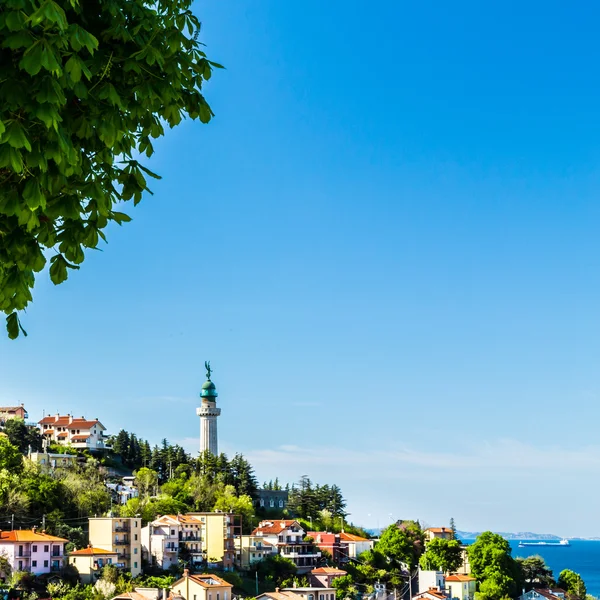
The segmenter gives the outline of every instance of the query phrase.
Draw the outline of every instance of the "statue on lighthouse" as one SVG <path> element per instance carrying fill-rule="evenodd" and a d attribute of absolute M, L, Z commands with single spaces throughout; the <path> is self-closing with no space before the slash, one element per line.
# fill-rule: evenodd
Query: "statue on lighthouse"
<path fill-rule="evenodd" d="M 205 361 L 206 375 L 207 379 L 203 385 L 200 393 L 201 401 L 201 406 L 196 409 L 197 414 L 200 418 L 200 453 L 204 453 L 207 450 L 217 457 L 218 453 L 217 418 L 221 413 L 221 409 L 216 407 L 216 399 L 218 395 L 215 384 L 211 380 L 212 371 L 209 361 Z"/>

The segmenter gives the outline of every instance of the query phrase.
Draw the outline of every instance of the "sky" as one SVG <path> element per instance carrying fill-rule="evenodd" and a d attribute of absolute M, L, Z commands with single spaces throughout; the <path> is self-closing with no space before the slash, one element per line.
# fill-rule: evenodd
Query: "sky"
<path fill-rule="evenodd" d="M 123 428 L 155 443 L 165 438 L 196 453 L 199 441 L 198 394 L 205 377 L 203 362 L 210 359 L 222 409 L 219 425 L 220 448 L 229 455 L 241 452 L 254 464 L 259 480 L 295 481 L 305 473 L 318 483 L 338 483 L 347 499 L 349 520 L 367 527 L 384 526 L 397 519 L 417 518 L 432 526 L 445 526 L 453 516 L 459 530 L 537 531 L 567 536 L 600 535 L 595 499 L 600 491 L 600 369 L 600 90 L 597 28 L 600 6 L 549 1 L 514 2 L 282 1 L 202 0 L 195 4 L 208 57 L 225 65 L 204 88 L 216 116 L 208 126 L 189 120 L 165 135 L 147 165 L 163 177 L 139 206 L 127 208 L 134 221 L 110 228 L 103 252 L 89 252 L 82 269 L 56 288 L 44 273 L 37 281 L 33 303 L 22 320 L 30 336 L 14 341 L 0 338 L 0 405 L 24 402 L 33 421 L 56 411 L 100 419 L 112 434 Z"/>

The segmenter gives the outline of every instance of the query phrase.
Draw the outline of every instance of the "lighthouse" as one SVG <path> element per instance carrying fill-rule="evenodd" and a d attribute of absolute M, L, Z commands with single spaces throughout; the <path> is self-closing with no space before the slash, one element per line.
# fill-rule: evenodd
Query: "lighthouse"
<path fill-rule="evenodd" d="M 217 456 L 218 452 L 217 418 L 221 413 L 221 409 L 216 407 L 216 399 L 218 395 L 215 384 L 211 380 L 211 371 L 210 362 L 205 362 L 205 366 L 207 373 L 207 379 L 203 385 L 200 393 L 201 401 L 201 406 L 196 409 L 196 413 L 200 418 L 200 454 L 208 451 Z"/>

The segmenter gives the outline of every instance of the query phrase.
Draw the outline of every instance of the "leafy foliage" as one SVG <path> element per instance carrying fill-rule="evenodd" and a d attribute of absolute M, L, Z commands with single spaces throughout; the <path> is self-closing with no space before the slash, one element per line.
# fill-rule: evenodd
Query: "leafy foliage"
<path fill-rule="evenodd" d="M 4 428 L 4 432 L 12 444 L 17 447 L 20 452 L 24 454 L 31 448 L 32 451 L 40 451 L 42 448 L 42 437 L 37 427 L 26 425 L 24 420 L 20 418 L 7 419 Z"/>
<path fill-rule="evenodd" d="M 51 251 L 49 275 L 54 284 L 62 283 L 84 261 L 86 249 L 96 249 L 108 224 L 129 222 L 130 216 L 117 210 L 118 204 L 132 200 L 135 206 L 148 189 L 147 176 L 159 178 L 136 159 L 141 155 L 153 156 L 153 141 L 165 134 L 165 125 L 176 127 L 186 115 L 206 123 L 214 116 L 200 89 L 218 65 L 208 60 L 198 40 L 200 23 L 190 9 L 193 0 L 3 0 L 0 11 L 0 310 L 7 314 L 8 337 L 15 338 L 24 331 L 17 316 L 31 301 L 35 275 L 47 265 L 46 249 Z"/>
<path fill-rule="evenodd" d="M 426 570 L 440 570 L 444 572 L 456 572 L 463 564 L 462 551 L 459 541 L 454 539 L 451 540 L 438 538 L 435 538 L 427 543 L 425 552 L 420 559 L 420 566 Z"/>
<path fill-rule="evenodd" d="M 343 496 L 340 488 L 336 485 L 324 485 L 314 484 L 308 476 L 303 476 L 297 484 L 293 485 L 289 492 L 288 509 L 291 513 L 298 517 L 306 519 L 311 516 L 315 520 L 321 511 L 327 510 L 332 518 L 342 517 L 346 516 L 345 508 L 346 502 Z M 275 484 L 273 484 L 273 488 L 280 487 L 277 479 Z"/>
<path fill-rule="evenodd" d="M 297 567 L 292 561 L 278 554 L 268 556 L 262 560 L 254 563 L 250 569 L 258 573 L 258 578 L 262 581 L 266 581 L 271 584 L 278 587 L 282 586 L 283 582 L 292 578 L 296 575 Z"/>
<path fill-rule="evenodd" d="M 563 589 L 571 595 L 581 599 L 585 598 L 587 594 L 585 583 L 579 574 L 571 570 L 565 569 L 559 574 L 558 583 L 557 581 L 558 587 Z"/>
<path fill-rule="evenodd" d="M 521 588 L 521 573 L 518 565 L 511 555 L 511 549 L 508 541 L 499 535 L 488 531 L 481 534 L 474 543 L 468 549 L 469 560 L 471 568 L 471 573 L 479 582 L 478 600 L 499 600 L 506 596 L 515 596 Z"/>
<path fill-rule="evenodd" d="M 547 565 L 541 556 L 532 556 L 525 558 L 518 557 L 516 560 L 520 568 L 523 580 L 528 591 L 536 587 L 548 588 L 556 585 L 552 571 Z"/>

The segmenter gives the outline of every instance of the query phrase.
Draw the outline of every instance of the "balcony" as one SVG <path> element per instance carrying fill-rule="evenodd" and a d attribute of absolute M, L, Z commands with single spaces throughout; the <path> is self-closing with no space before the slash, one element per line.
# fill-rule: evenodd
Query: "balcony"
<path fill-rule="evenodd" d="M 130 527 L 129 524 L 123 524 L 121 525 L 117 525 L 114 527 L 114 531 L 117 532 L 128 532 L 130 531 Z"/>
<path fill-rule="evenodd" d="M 317 552 L 311 551 L 312 552 L 300 551 L 287 551 L 282 548 L 281 555 L 287 558 L 318 558 L 321 556 L 321 552 Z"/>
<path fill-rule="evenodd" d="M 26 551 L 19 552 L 16 557 L 18 559 L 31 557 L 31 551 L 29 550 L 24 550 Z"/>
<path fill-rule="evenodd" d="M 118 559 L 122 559 L 129 560 L 131 556 L 131 554 L 129 553 L 125 553 L 117 552 L 117 555 Z"/>
<path fill-rule="evenodd" d="M 115 545 L 127 545 L 130 543 L 130 539 L 128 535 L 124 535 L 121 537 L 115 537 L 114 540 Z"/>
<path fill-rule="evenodd" d="M 174 553 L 178 552 L 178 546 L 174 544 L 165 544 L 164 548 L 164 552 L 170 553 Z"/>

